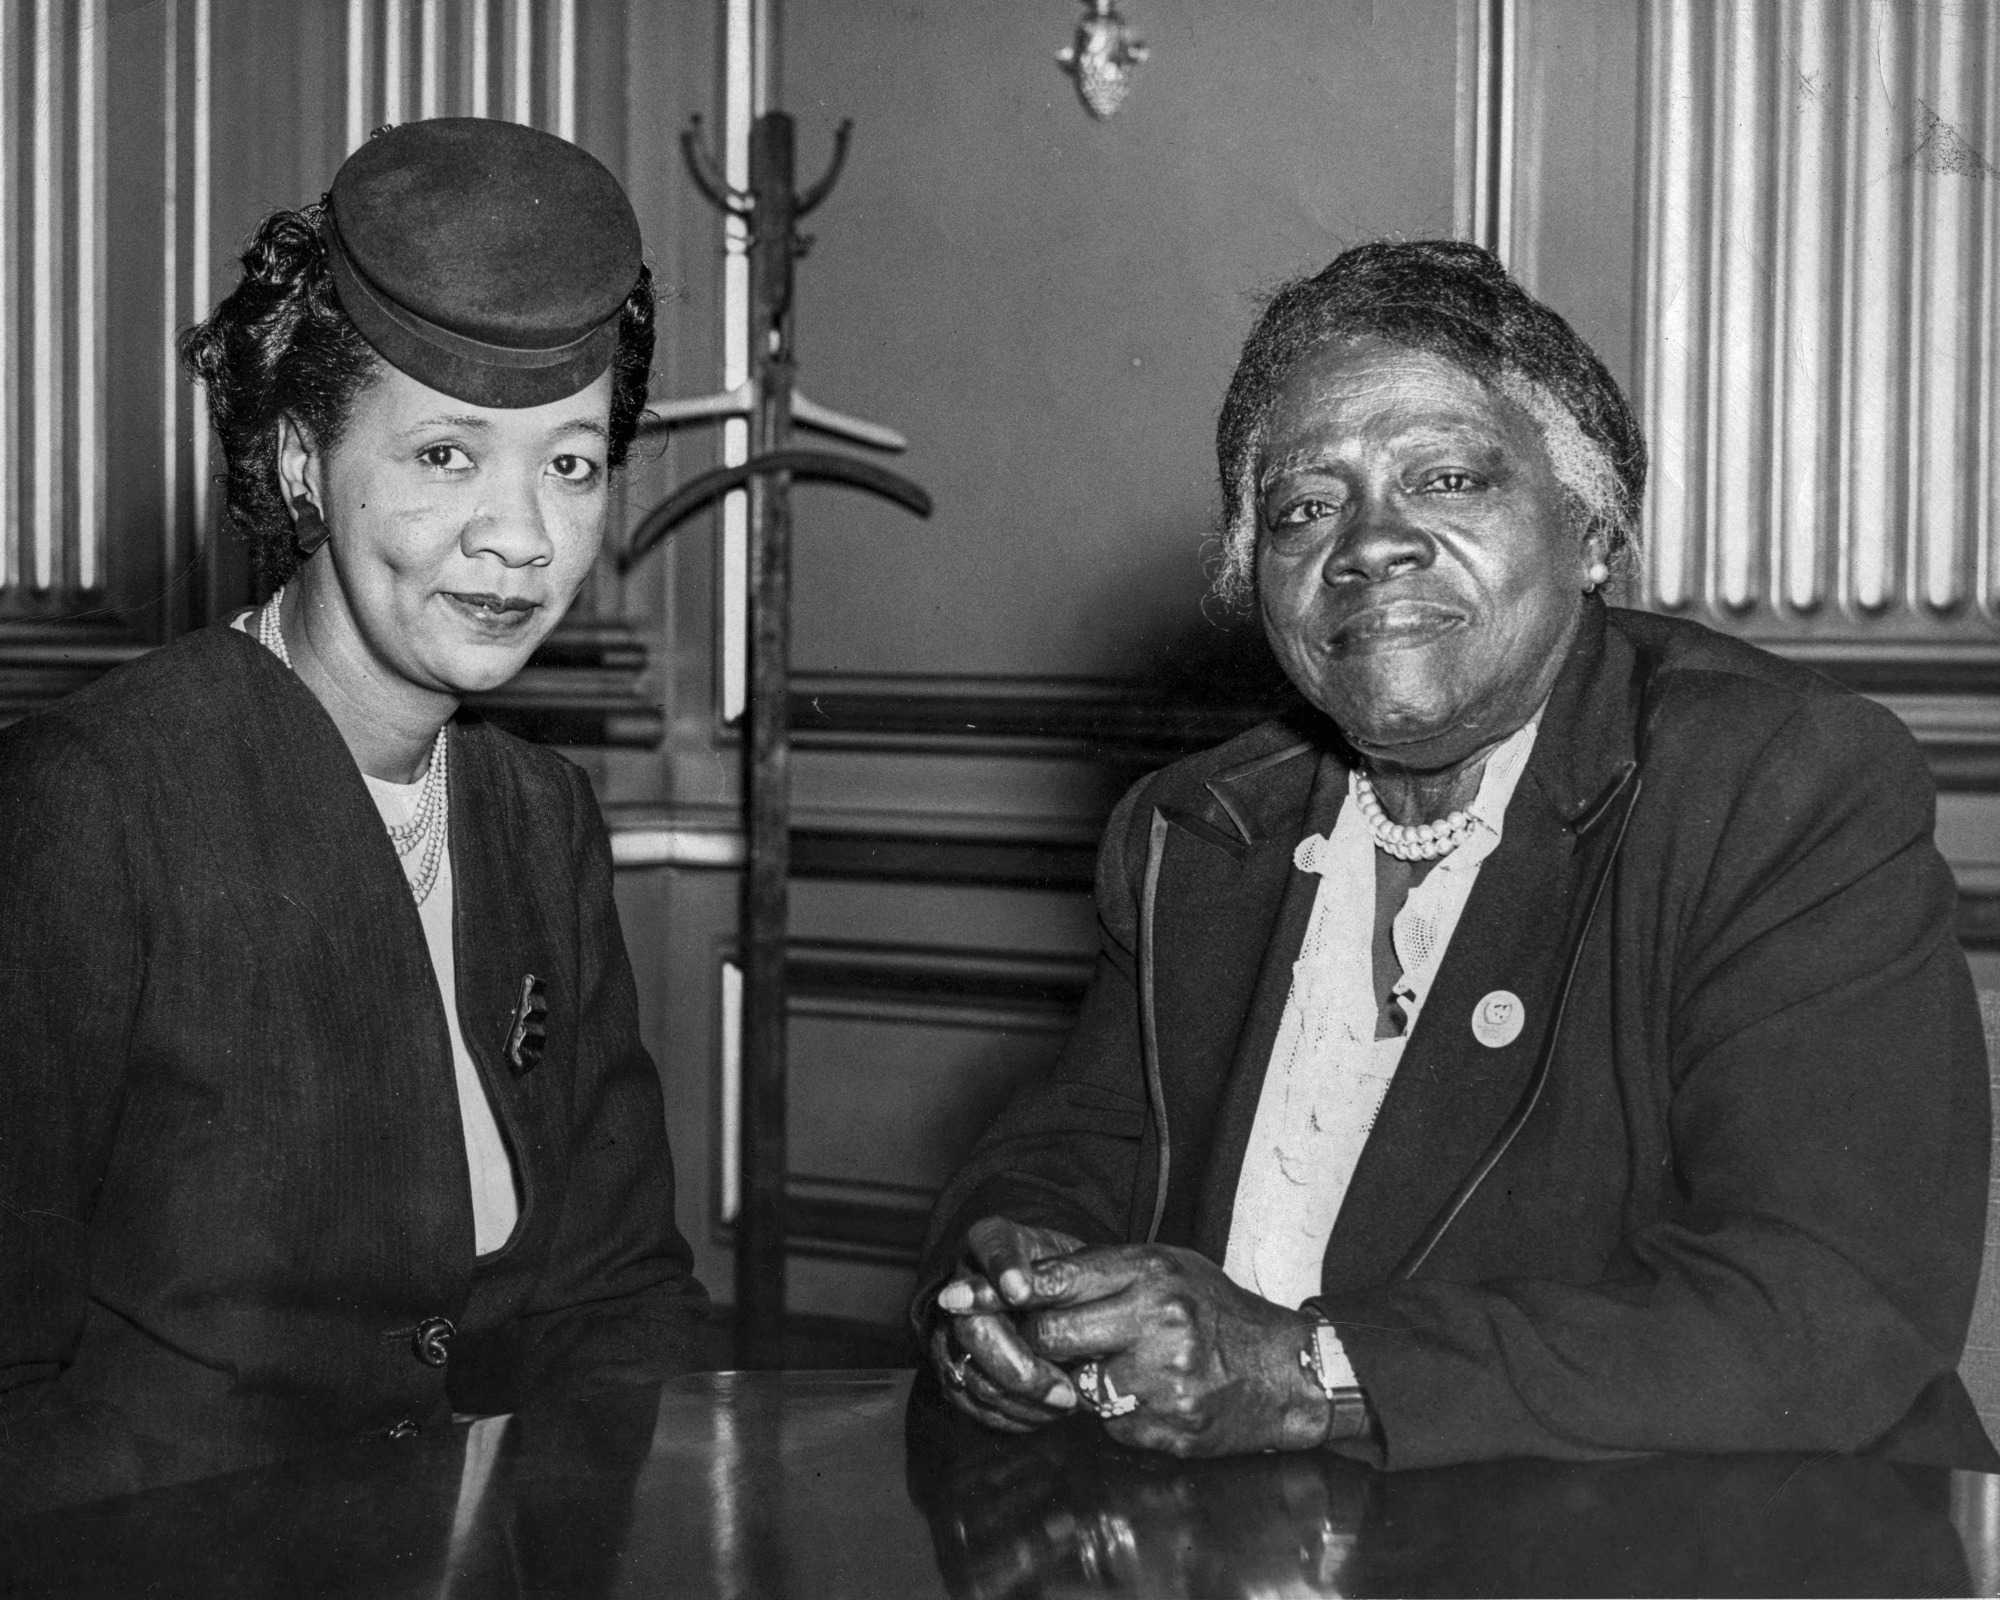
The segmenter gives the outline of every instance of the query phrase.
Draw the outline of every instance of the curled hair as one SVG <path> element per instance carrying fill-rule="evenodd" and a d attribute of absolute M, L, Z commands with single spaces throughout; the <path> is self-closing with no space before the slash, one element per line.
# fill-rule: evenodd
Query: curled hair
<path fill-rule="evenodd" d="M 354 401 L 379 373 L 379 359 L 338 304 L 319 231 L 322 204 L 272 214 L 260 225 L 242 256 L 243 277 L 207 320 L 183 332 L 179 346 L 183 365 L 207 390 L 210 415 L 223 449 L 226 509 L 233 528 L 250 543 L 259 579 L 268 588 L 285 582 L 300 564 L 278 471 L 280 419 L 291 413 L 323 450 L 338 441 Z"/>
<path fill-rule="evenodd" d="M 191 376 L 203 385 L 224 458 L 225 505 L 231 525 L 250 545 L 259 581 L 268 591 L 287 581 L 301 564 L 278 470 L 281 418 L 292 415 L 322 452 L 336 447 L 356 401 L 378 376 L 384 364 L 339 305 L 320 232 L 324 202 L 271 214 L 259 226 L 242 255 L 243 277 L 207 320 L 184 331 L 179 342 L 180 359 Z M 656 305 L 650 270 L 644 267 L 620 311 L 612 371 L 607 468 L 622 467 L 643 413 L 654 346 Z"/>
<path fill-rule="evenodd" d="M 639 276 L 621 309 L 611 365 L 612 392 L 608 424 L 607 469 L 614 471 L 623 466 L 645 410 L 656 335 L 656 297 L 650 268 L 642 264 Z"/>
<path fill-rule="evenodd" d="M 1434 240 L 1371 243 L 1346 251 L 1320 272 L 1285 283 L 1273 294 L 1243 348 L 1218 418 L 1216 444 L 1222 503 L 1222 559 L 1212 587 L 1219 600 L 1241 606 L 1251 594 L 1256 543 L 1255 462 L 1277 396 L 1297 364 L 1330 344 L 1372 338 L 1448 360 L 1528 413 L 1538 426 L 1555 476 L 1565 492 L 1578 538 L 1598 535 L 1612 563 L 1635 544 L 1647 469 L 1646 443 L 1628 402 L 1602 363 L 1560 315 L 1525 292 L 1490 253 L 1470 242 Z"/>

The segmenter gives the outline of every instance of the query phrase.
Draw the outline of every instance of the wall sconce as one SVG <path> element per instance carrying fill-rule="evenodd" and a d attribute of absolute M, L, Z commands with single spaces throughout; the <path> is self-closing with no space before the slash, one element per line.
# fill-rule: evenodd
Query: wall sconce
<path fill-rule="evenodd" d="M 1111 0 L 1085 0 L 1086 15 L 1079 22 L 1074 42 L 1056 55 L 1063 70 L 1075 80 L 1080 98 L 1092 116 L 1101 120 L 1110 117 L 1121 105 L 1129 91 L 1134 70 L 1148 58 L 1148 47 L 1134 36 Z"/>

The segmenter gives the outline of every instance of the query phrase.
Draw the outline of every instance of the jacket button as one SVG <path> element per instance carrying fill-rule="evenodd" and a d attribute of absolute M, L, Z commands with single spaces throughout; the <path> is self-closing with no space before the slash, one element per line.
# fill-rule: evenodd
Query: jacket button
<path fill-rule="evenodd" d="M 455 1325 L 446 1317 L 434 1316 L 425 1319 L 417 1325 L 412 1338 L 412 1349 L 417 1358 L 427 1366 L 440 1367 L 446 1364 L 449 1352 L 449 1343 L 456 1333 Z"/>
<path fill-rule="evenodd" d="M 420 1425 L 413 1419 L 406 1416 L 382 1431 L 384 1438 L 395 1440 L 405 1439 L 417 1435 L 420 1431 Z"/>

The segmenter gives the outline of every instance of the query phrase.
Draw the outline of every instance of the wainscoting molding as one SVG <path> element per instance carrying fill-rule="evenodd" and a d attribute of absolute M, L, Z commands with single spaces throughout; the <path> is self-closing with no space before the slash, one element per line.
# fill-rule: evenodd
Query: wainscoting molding
<path fill-rule="evenodd" d="M 789 1004 L 793 1014 L 1031 1032 L 1065 1033 L 1088 983 L 1092 964 L 1086 959 L 1021 952 L 841 941 L 794 941 L 786 963 Z"/>
<path fill-rule="evenodd" d="M 647 681 L 648 651 L 644 636 L 632 627 L 586 620 L 562 626 L 538 651 L 528 667 L 498 693 L 476 697 L 469 704 L 499 724 L 537 742 L 578 747 L 656 747 L 664 736 L 664 715 Z M 50 706 L 107 671 L 156 647 L 113 617 L 58 621 L 13 621 L 0 626 L 0 725 Z"/>
<path fill-rule="evenodd" d="M 1072 1021 L 1090 976 L 1089 959 L 1024 952 L 868 942 L 800 940 L 793 943 L 787 959 L 788 1015 L 794 1019 L 823 1019 L 883 1028 L 922 1027 L 1047 1037 L 1051 1050 Z M 798 1253 L 905 1265 L 913 1261 L 934 1196 L 927 1186 L 794 1172 L 786 1181 L 787 1246 Z M 722 1035 L 720 1099 L 724 1129 L 731 1126 L 738 1070 L 732 1029 Z M 725 1163 L 717 1175 L 722 1188 L 713 1213 L 718 1220 L 735 1216 L 734 1163 Z M 734 966 L 725 953 L 716 965 L 720 986 L 719 1009 L 727 1010 Z M 729 1238 L 727 1222 L 718 1222 L 717 1238 Z"/>
<path fill-rule="evenodd" d="M 920 826 L 837 830 L 807 826 L 792 832 L 792 870 L 799 877 L 1046 890 L 1088 890 L 1093 882 L 1096 839 L 1010 837 L 997 832 L 980 835 L 926 833 Z"/>
<path fill-rule="evenodd" d="M 869 812 L 804 809 L 792 839 L 794 872 L 799 878 L 1088 893 L 1093 881 L 1098 828 L 1094 820 L 1077 818 L 974 816 L 924 812 Z M 741 869 L 743 842 L 739 820 L 725 807 L 677 812 L 668 808 L 628 806 L 607 811 L 615 862 L 620 868 Z M 2000 949 L 2000 867 L 1960 864 L 1959 937 L 1968 949 Z M 1989 726 L 1977 741 L 1967 740 L 1960 775 L 1979 780 L 1959 787 L 1994 792 L 1994 747 Z M 809 966 L 795 972 L 796 980 L 808 980 L 816 970 Z M 1954 759 L 1934 748 L 1933 762 Z"/>
<path fill-rule="evenodd" d="M 0 626 L 0 725 L 42 709 L 85 686 L 106 671 L 144 653 L 153 646 L 111 617 L 98 620 L 53 622 L 15 621 Z"/>
<path fill-rule="evenodd" d="M 936 1194 L 929 1189 L 902 1185 L 793 1177 L 785 1184 L 787 1249 L 798 1254 L 908 1266 L 916 1261 Z"/>
<path fill-rule="evenodd" d="M 494 694 L 475 697 L 469 704 L 510 730 L 543 743 L 576 746 L 653 748 L 665 735 L 665 716 L 646 676 L 649 655 L 646 637 L 630 625 L 585 619 L 562 625 L 544 643 L 521 673 Z"/>
<path fill-rule="evenodd" d="M 1177 701 L 1140 682 L 1098 679 L 801 674 L 792 697 L 792 734 L 799 748 L 875 753 L 1069 758 L 1142 771 L 1218 743 L 1298 702 L 1283 688 L 1228 699 Z M 1878 700 L 1902 717 L 1925 751 L 1940 790 L 2000 792 L 2000 643 L 1931 641 L 1884 648 L 1868 641 L 1813 639 L 1766 642 L 1784 654 Z M 822 857 L 831 873 L 846 875 L 849 856 L 828 840 Z M 921 861 L 905 852 L 898 858 L 909 860 L 922 877 Z"/>
<path fill-rule="evenodd" d="M 1968 950 L 2000 951 L 2000 865 L 1959 869 L 1958 935 L 1961 945 Z"/>
<path fill-rule="evenodd" d="M 797 747 L 879 754 L 967 754 L 1065 758 L 1152 767 L 1223 741 L 1296 700 L 1288 688 L 1275 685 L 1267 692 L 1200 700 L 1133 680 L 1018 676 L 953 677 L 906 674 L 845 675 L 803 672 L 795 678 L 791 701 L 791 730 Z"/>

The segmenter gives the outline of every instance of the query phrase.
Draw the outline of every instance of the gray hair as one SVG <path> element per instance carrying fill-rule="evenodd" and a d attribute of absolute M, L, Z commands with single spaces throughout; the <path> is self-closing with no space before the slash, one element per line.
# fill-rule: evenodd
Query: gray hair
<path fill-rule="evenodd" d="M 1527 294 L 1488 251 L 1463 241 L 1375 242 L 1346 251 L 1318 273 L 1289 281 L 1274 292 L 1244 346 L 1218 418 L 1216 444 L 1222 503 L 1221 559 L 1211 588 L 1218 599 L 1235 608 L 1246 605 L 1253 591 L 1257 530 L 1254 466 L 1276 397 L 1299 362 L 1332 344 L 1373 337 L 1450 361 L 1526 412 L 1537 424 L 1555 476 L 1565 491 L 1578 540 L 1597 535 L 1612 564 L 1635 546 L 1647 471 L 1646 443 L 1627 399 L 1593 352 L 1556 312 Z"/>

